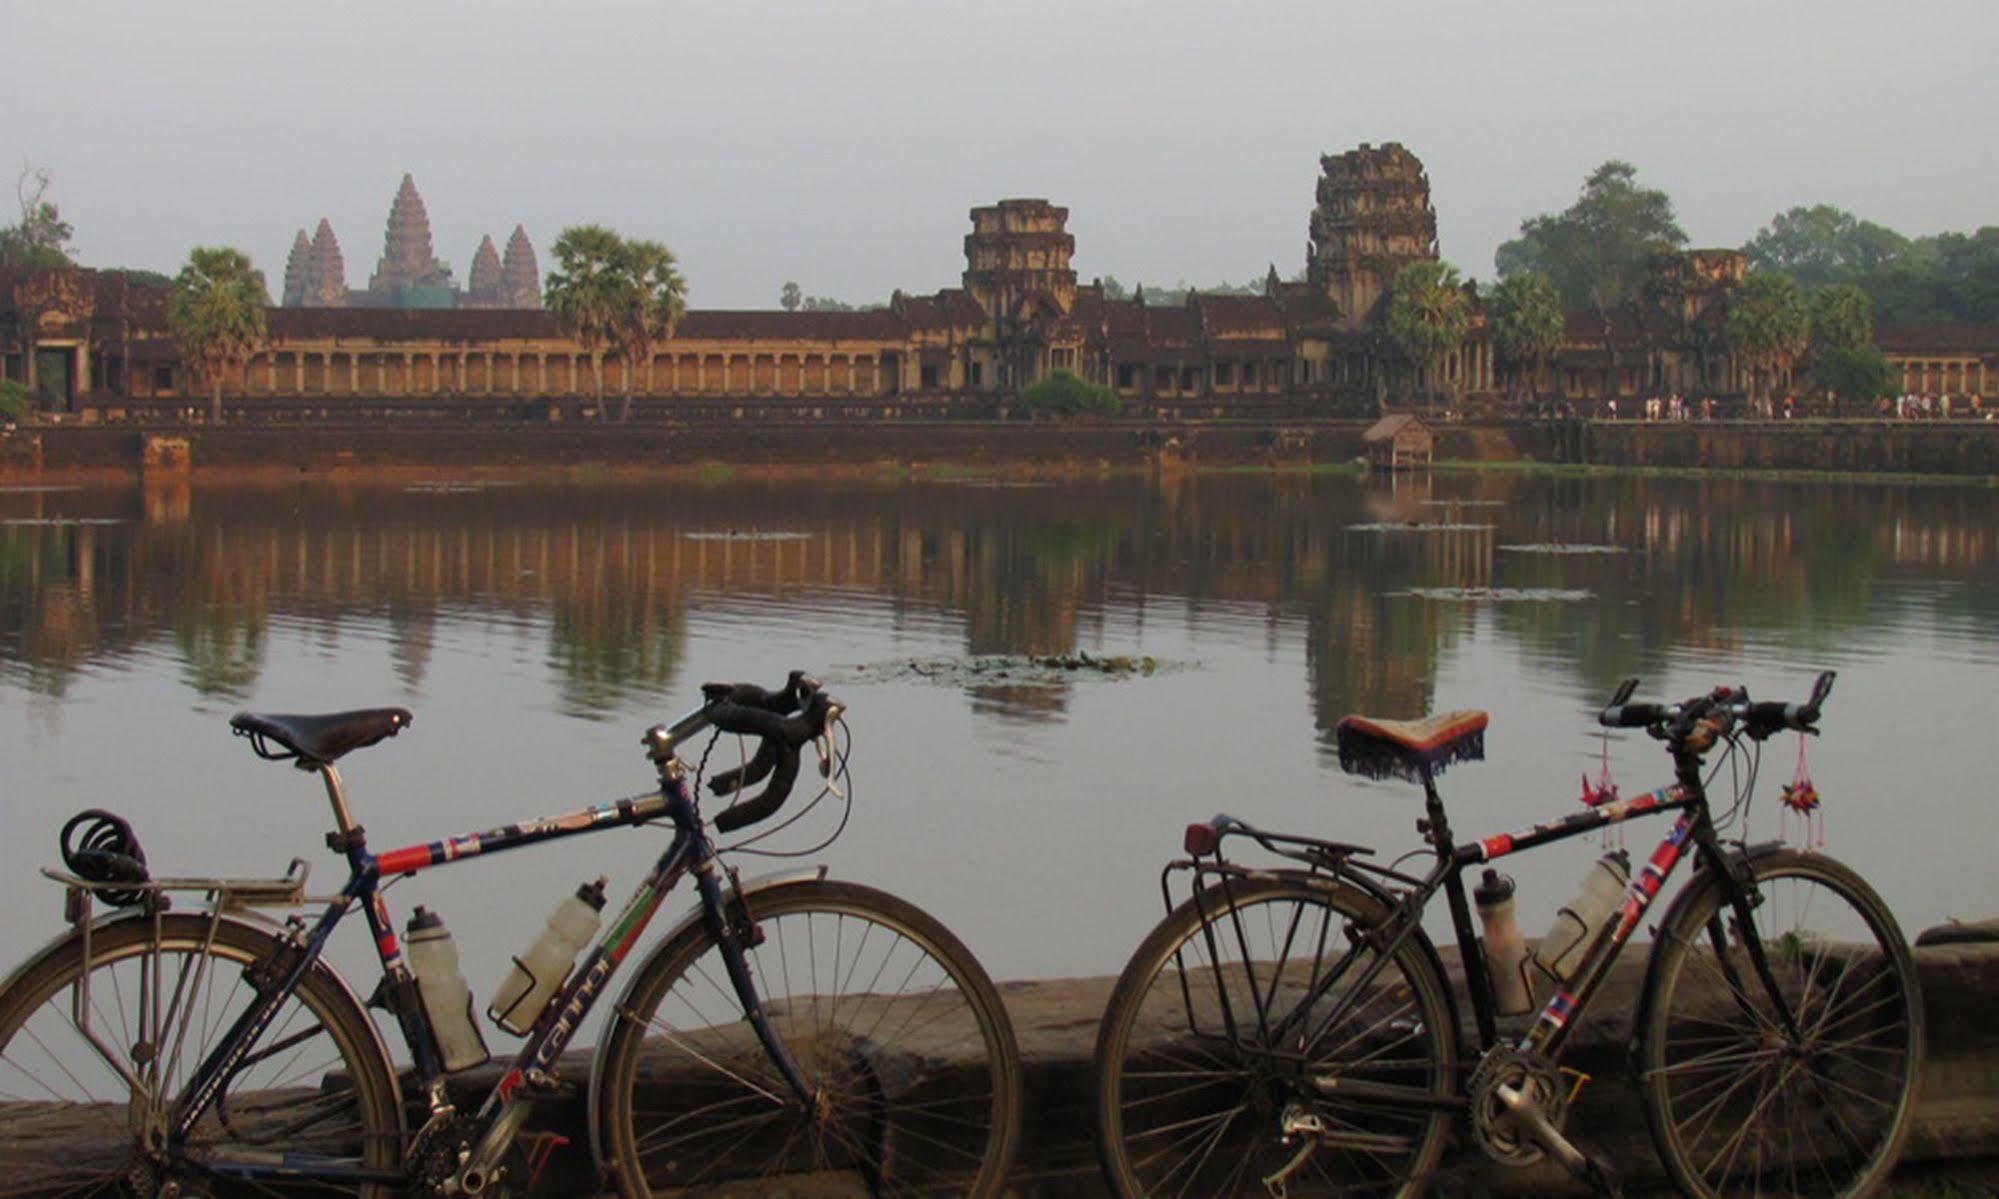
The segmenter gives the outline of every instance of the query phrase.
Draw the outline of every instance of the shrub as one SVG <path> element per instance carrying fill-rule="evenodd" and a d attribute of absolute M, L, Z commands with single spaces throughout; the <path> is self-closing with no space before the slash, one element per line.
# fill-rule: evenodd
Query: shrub
<path fill-rule="evenodd" d="M 24 419 L 32 409 L 31 394 L 22 383 L 9 379 L 0 379 L 0 419 Z"/>
<path fill-rule="evenodd" d="M 1064 414 L 1095 413 L 1114 415 L 1119 411 L 1120 403 L 1114 391 L 1106 386 L 1089 382 L 1068 369 L 1056 369 L 1021 392 L 1021 400 L 1032 411 Z"/>

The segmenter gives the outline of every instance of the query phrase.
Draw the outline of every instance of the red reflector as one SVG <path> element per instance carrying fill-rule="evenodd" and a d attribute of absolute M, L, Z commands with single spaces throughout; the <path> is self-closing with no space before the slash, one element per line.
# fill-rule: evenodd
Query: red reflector
<path fill-rule="evenodd" d="M 1215 853 L 1219 842 L 1219 835 L 1214 827 L 1207 823 L 1193 823 L 1186 826 L 1183 841 L 1184 850 L 1191 855 L 1209 855 Z"/>

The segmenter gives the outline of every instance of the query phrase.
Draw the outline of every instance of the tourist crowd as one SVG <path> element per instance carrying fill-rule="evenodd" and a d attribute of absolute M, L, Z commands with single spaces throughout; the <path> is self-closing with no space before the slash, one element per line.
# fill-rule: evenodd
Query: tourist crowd
<path fill-rule="evenodd" d="M 1750 400 L 1731 413 L 1714 397 L 1689 398 L 1675 394 L 1643 397 L 1611 398 L 1603 401 L 1599 413 L 1608 420 L 1633 419 L 1653 422 L 1704 421 L 1732 415 L 1767 420 L 1859 415 L 1849 408 L 1843 412 L 1830 395 L 1811 396 L 1785 395 Z M 1988 404 L 1979 396 L 1906 394 L 1882 398 L 1876 406 L 1876 415 L 1902 420 L 1995 419 L 1999 414 L 1999 404 Z"/>

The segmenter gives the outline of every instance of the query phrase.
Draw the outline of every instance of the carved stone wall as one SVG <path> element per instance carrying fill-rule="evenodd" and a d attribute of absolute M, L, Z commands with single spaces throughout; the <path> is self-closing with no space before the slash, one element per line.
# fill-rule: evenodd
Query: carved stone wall
<path fill-rule="evenodd" d="M 1398 271 L 1409 262 L 1437 258 L 1436 221 L 1427 175 L 1419 159 L 1400 144 L 1391 142 L 1377 148 L 1367 144 L 1342 154 L 1323 156 L 1308 244 L 1308 279 L 1336 303 L 1343 328 L 1360 329 L 1375 323 L 1379 304 Z"/>

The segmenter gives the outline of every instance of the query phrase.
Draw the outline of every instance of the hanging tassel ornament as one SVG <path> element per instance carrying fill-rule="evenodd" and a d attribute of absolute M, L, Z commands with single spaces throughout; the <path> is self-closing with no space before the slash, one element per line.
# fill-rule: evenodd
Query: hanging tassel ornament
<path fill-rule="evenodd" d="M 1587 773 L 1582 776 L 1580 801 L 1587 807 L 1595 808 L 1619 800 L 1619 790 L 1611 774 L 1608 752 L 1609 734 L 1600 734 L 1602 744 L 1600 772 L 1593 781 Z M 1621 824 L 1606 826 L 1601 839 L 1604 846 L 1622 848 L 1624 844 L 1624 832 Z"/>
<path fill-rule="evenodd" d="M 1798 756 L 1792 781 L 1781 789 L 1780 800 L 1785 810 L 1785 835 L 1788 839 L 1791 819 L 1794 814 L 1800 823 L 1801 841 L 1806 848 L 1820 849 L 1825 846 L 1822 800 L 1810 776 L 1806 756 L 1805 736 L 1801 733 L 1799 737 Z"/>

